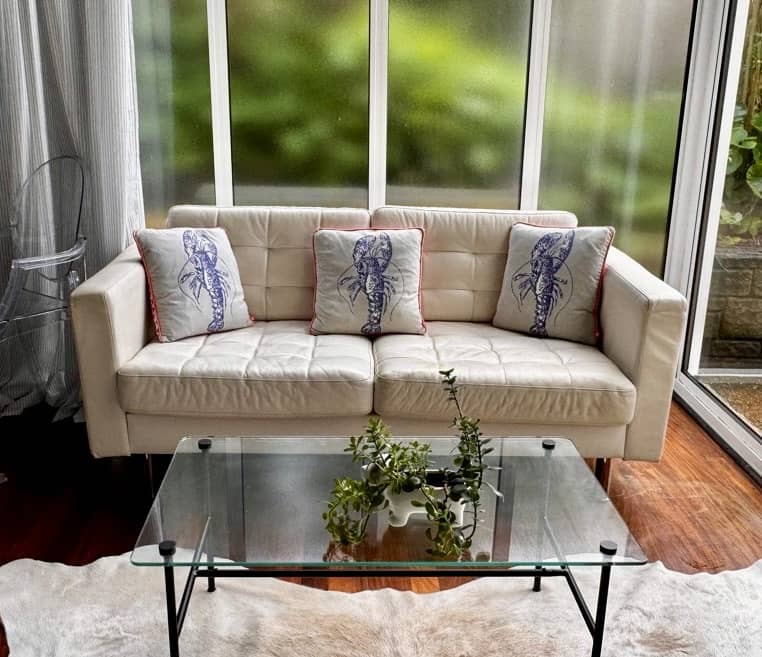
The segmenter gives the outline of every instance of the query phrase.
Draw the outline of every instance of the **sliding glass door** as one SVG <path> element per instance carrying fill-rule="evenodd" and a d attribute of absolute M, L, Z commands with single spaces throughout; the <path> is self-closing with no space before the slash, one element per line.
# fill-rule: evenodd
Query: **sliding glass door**
<path fill-rule="evenodd" d="M 702 2 L 704 28 L 697 30 L 690 93 L 686 102 L 693 109 L 693 117 L 685 116 L 678 188 L 682 190 L 673 209 L 673 225 L 666 279 L 689 296 L 691 307 L 684 360 L 675 386 L 679 395 L 731 451 L 754 472 L 762 475 L 762 242 L 762 0 L 729 0 L 715 3 Z"/>

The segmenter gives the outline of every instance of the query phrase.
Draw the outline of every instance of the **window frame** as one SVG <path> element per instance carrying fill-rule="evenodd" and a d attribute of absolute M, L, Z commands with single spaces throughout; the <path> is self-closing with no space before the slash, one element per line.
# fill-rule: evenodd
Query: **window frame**
<path fill-rule="evenodd" d="M 665 264 L 665 280 L 685 295 L 689 303 L 689 315 L 681 362 L 676 373 L 675 395 L 732 455 L 758 480 L 762 477 L 762 440 L 731 408 L 702 385 L 697 378 L 719 222 L 719 210 L 722 200 L 726 164 L 723 155 L 728 152 L 735 104 L 735 93 L 728 93 L 728 89 L 734 89 L 739 76 L 745 38 L 749 0 L 698 0 L 694 20 L 694 29 L 684 105 L 692 109 L 683 115 Z"/>

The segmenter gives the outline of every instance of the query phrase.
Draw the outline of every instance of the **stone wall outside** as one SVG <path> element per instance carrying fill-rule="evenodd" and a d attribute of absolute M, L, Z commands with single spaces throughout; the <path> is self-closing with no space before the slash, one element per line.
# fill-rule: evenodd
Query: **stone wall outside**
<path fill-rule="evenodd" d="M 737 246 L 733 247 L 718 247 L 716 252 L 708 303 L 701 362 L 701 367 L 744 368 L 762 368 L 762 246 Z"/>

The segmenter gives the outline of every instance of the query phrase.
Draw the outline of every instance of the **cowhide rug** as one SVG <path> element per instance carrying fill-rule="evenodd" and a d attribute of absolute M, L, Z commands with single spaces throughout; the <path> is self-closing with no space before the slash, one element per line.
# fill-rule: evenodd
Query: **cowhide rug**
<path fill-rule="evenodd" d="M 424 595 L 388 590 L 349 594 L 322 591 L 269 579 L 219 579 L 216 593 L 208 593 L 200 580 L 192 599 L 180 645 L 183 657 L 440 657 L 589 656 L 591 640 L 564 580 L 556 578 L 545 579 L 541 593 L 531 592 L 531 579 L 491 579 L 479 580 L 448 591 Z M 0 614 L 5 624 L 11 657 L 139 657 L 168 655 L 162 569 L 131 566 L 128 555 L 104 558 L 80 568 L 23 559 L 0 567 Z M 614 568 L 603 654 L 614 657 L 762 656 L 762 561 L 746 569 L 714 575 L 684 575 L 667 570 L 660 562 L 643 567 Z M 597 591 L 597 570 L 577 568 L 577 578 L 587 597 Z M 178 571 L 178 596 L 185 572 Z"/>

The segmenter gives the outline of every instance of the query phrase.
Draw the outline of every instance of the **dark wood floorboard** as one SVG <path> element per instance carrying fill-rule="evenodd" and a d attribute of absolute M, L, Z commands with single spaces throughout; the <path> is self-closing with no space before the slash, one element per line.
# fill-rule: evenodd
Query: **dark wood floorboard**
<path fill-rule="evenodd" d="M 668 568 L 682 572 L 718 572 L 723 570 L 743 568 L 762 558 L 762 491 L 730 457 L 699 427 L 683 408 L 674 402 L 670 417 L 668 435 L 662 460 L 658 463 L 614 461 L 609 492 L 611 498 L 650 560 L 662 560 Z"/>
<path fill-rule="evenodd" d="M 5 472 L 10 480 L 0 486 L 0 564 L 23 557 L 81 565 L 105 555 L 119 554 L 131 550 L 150 503 L 143 457 L 95 460 L 89 457 L 83 426 L 68 422 L 49 425 L 46 413 L 34 413 L 22 418 L 0 419 L 0 472 Z M 615 461 L 612 469 L 610 495 L 651 560 L 662 560 L 667 567 L 684 572 L 708 571 L 743 568 L 762 558 L 762 492 L 729 457 L 700 428 L 677 404 L 673 405 L 664 457 L 659 464 Z M 331 579 L 305 578 L 303 583 L 342 592 L 391 587 L 424 592 L 450 588 L 466 580 L 453 578 L 410 579 L 402 578 Z"/>

